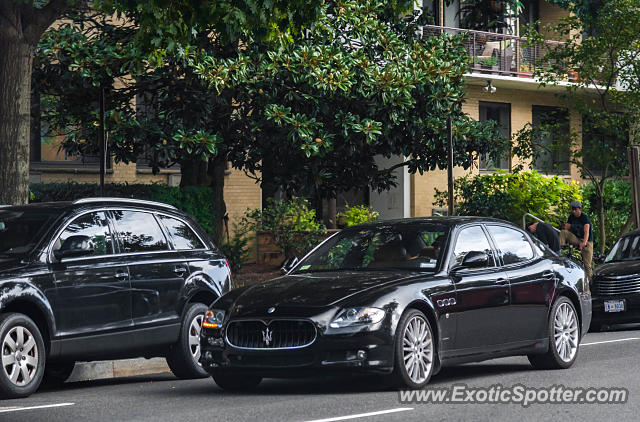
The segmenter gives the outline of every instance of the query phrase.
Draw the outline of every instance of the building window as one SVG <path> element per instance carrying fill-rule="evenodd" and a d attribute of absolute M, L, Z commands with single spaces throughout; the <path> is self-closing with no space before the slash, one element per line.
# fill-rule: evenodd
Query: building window
<path fill-rule="evenodd" d="M 481 101 L 479 104 L 479 118 L 480 122 L 493 121 L 497 122 L 498 129 L 502 136 L 508 139 L 511 137 L 511 128 L 510 124 L 511 118 L 511 111 L 510 104 L 506 103 L 488 102 Z M 508 152 L 501 155 L 493 155 L 485 154 L 480 157 L 479 162 L 479 168 L 481 171 L 510 170 L 510 155 Z"/>
<path fill-rule="evenodd" d="M 569 114 L 567 110 L 560 107 L 532 106 L 532 121 L 534 141 L 537 156 L 533 164 L 533 168 L 543 173 L 564 174 L 569 174 L 570 162 L 569 164 L 570 152 L 569 131 L 570 127 Z"/>
<path fill-rule="evenodd" d="M 611 160 L 626 156 L 626 148 L 628 136 L 628 128 L 621 131 L 613 130 L 614 133 L 608 133 L 602 128 L 602 124 L 599 125 L 587 116 L 583 116 L 582 123 L 582 159 L 584 167 L 595 176 L 603 176 L 603 172 L 606 167 L 611 167 Z"/>

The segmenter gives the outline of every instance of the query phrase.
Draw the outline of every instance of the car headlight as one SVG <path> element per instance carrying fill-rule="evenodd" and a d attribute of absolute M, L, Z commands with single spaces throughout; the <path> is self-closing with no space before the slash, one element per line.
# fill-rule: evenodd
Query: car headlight
<path fill-rule="evenodd" d="M 206 311 L 202 323 L 202 327 L 207 328 L 220 328 L 224 320 L 226 312 L 223 310 L 215 309 L 211 309 Z"/>
<path fill-rule="evenodd" d="M 370 307 L 362 307 L 360 308 L 348 308 L 343 310 L 334 321 L 330 323 L 330 328 L 339 328 L 357 325 L 375 324 L 383 320 L 386 312 L 382 309 Z"/>

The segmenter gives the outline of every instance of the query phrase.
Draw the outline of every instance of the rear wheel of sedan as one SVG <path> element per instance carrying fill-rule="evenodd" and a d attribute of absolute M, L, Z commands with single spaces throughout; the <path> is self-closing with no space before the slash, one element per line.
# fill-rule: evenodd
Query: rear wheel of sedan
<path fill-rule="evenodd" d="M 209 374 L 204 370 L 199 362 L 201 350 L 200 345 L 200 335 L 202 320 L 207 309 L 206 305 L 199 303 L 191 303 L 185 311 L 178 342 L 172 346 L 166 357 L 167 364 L 175 376 L 182 379 L 206 378 Z"/>
<path fill-rule="evenodd" d="M 416 389 L 424 387 L 429 381 L 433 372 L 436 353 L 433 331 L 427 318 L 423 313 L 415 309 L 411 309 L 403 315 L 398 324 L 395 341 L 395 357 L 394 368 L 391 379 L 395 386 Z"/>
<path fill-rule="evenodd" d="M 35 392 L 41 383 L 44 371 L 46 352 L 41 334 L 35 323 L 25 315 L 17 313 L 0 315 L 0 358 L 1 362 L 0 375 L 0 398 L 15 398 L 26 397 Z"/>
<path fill-rule="evenodd" d="M 543 369 L 565 369 L 571 367 L 577 358 L 579 347 L 580 335 L 579 322 L 576 310 L 573 304 L 568 298 L 561 296 L 554 304 L 551 310 L 548 325 L 549 350 L 544 354 L 536 355 L 528 355 L 529 362 L 536 368 Z"/>
<path fill-rule="evenodd" d="M 257 388 L 262 381 L 262 377 L 256 376 L 233 373 L 233 372 L 220 371 L 213 373 L 212 378 L 219 387 L 225 390 L 234 391 L 248 391 Z"/>

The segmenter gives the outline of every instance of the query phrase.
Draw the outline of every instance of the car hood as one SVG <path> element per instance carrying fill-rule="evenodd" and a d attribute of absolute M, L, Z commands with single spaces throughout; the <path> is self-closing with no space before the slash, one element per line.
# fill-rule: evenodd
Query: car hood
<path fill-rule="evenodd" d="M 594 277 L 621 278 L 629 278 L 632 276 L 636 276 L 640 277 L 640 260 L 629 260 L 627 261 L 619 261 L 602 264 L 597 269 Z"/>
<path fill-rule="evenodd" d="M 307 309 L 328 307 L 357 294 L 402 280 L 424 274 L 402 272 L 378 271 L 342 271 L 338 272 L 325 272 L 288 275 L 257 285 L 246 290 L 235 300 L 233 313 L 235 317 L 252 315 L 256 313 L 263 314 L 270 308 L 303 308 Z"/>
<path fill-rule="evenodd" d="M 0 255 L 0 273 L 8 272 L 9 271 L 19 269 L 25 265 L 21 262 L 21 257 L 10 256 L 4 255 Z"/>

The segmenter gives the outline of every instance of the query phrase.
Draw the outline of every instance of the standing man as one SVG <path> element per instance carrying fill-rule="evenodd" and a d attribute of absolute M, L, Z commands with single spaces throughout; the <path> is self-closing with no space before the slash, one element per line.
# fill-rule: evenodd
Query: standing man
<path fill-rule="evenodd" d="M 537 222 L 537 221 L 527 226 L 527 229 L 545 244 L 549 248 L 556 253 L 560 253 L 560 241 L 555 229 L 550 225 L 544 222 Z"/>
<path fill-rule="evenodd" d="M 567 222 L 562 225 L 563 229 L 560 234 L 560 244 L 563 246 L 568 243 L 580 249 L 584 266 L 589 279 L 592 275 L 593 238 L 592 225 L 588 216 L 582 212 L 582 204 L 578 201 L 572 201 L 571 206 L 572 210 Z"/>

